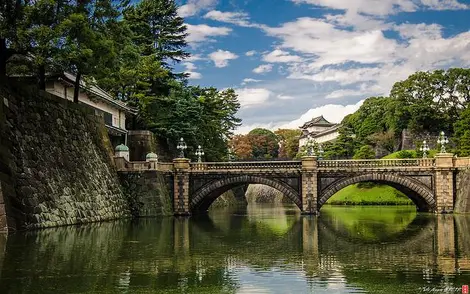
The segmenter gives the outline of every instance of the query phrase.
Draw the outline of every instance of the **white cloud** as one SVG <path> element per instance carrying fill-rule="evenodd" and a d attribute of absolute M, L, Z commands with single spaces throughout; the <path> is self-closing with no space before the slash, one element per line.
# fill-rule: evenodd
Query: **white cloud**
<path fill-rule="evenodd" d="M 261 82 L 261 80 L 254 79 L 250 78 L 245 78 L 241 84 L 241 85 L 245 85 L 249 83 L 254 83 Z"/>
<path fill-rule="evenodd" d="M 191 71 L 191 70 L 195 70 L 197 67 L 193 64 L 195 63 L 188 62 L 184 62 L 183 64 L 186 68 L 186 70 Z"/>
<path fill-rule="evenodd" d="M 259 66 L 254 69 L 253 70 L 254 73 L 258 73 L 258 74 L 270 72 L 272 70 L 273 66 L 272 64 L 264 64 Z"/>
<path fill-rule="evenodd" d="M 248 51 L 244 54 L 247 56 L 254 56 L 257 52 L 254 50 L 250 50 L 252 51 Z"/>
<path fill-rule="evenodd" d="M 282 47 L 291 49 L 301 53 L 316 57 L 311 63 L 303 65 L 311 69 L 318 69 L 325 65 L 332 64 L 341 64 L 352 61 L 352 62 L 367 63 L 385 62 L 393 60 L 395 52 L 399 46 L 395 40 L 385 38 L 381 30 L 376 30 L 360 32 L 356 31 L 338 29 L 332 24 L 321 19 L 307 18 L 300 18 L 295 21 L 283 24 L 281 27 L 265 29 L 268 34 L 282 39 Z"/>
<path fill-rule="evenodd" d="M 337 90 L 332 92 L 325 97 L 325 98 L 330 99 L 340 98 L 346 96 L 358 96 L 363 94 L 358 91 L 350 89 L 340 89 L 342 90 Z"/>
<path fill-rule="evenodd" d="M 209 54 L 208 56 L 214 63 L 216 67 L 220 68 L 228 66 L 228 64 L 229 60 L 233 60 L 238 58 L 239 57 L 235 54 L 229 51 L 221 50 L 220 49 L 216 51 Z"/>
<path fill-rule="evenodd" d="M 421 0 L 422 4 L 430 9 L 435 10 L 452 10 L 469 9 L 469 6 L 465 4 L 459 2 L 455 0 Z"/>
<path fill-rule="evenodd" d="M 355 104 L 347 105 L 330 104 L 310 109 L 304 113 L 297 119 L 291 121 L 285 122 L 255 123 L 257 124 L 244 125 L 240 126 L 234 133 L 241 134 L 245 134 L 257 127 L 266 128 L 274 131 L 280 128 L 285 129 L 297 129 L 306 122 L 310 120 L 314 117 L 322 115 L 329 121 L 333 123 L 340 123 L 345 116 L 354 112 L 357 111 L 364 101 L 363 99 Z"/>
<path fill-rule="evenodd" d="M 187 71 L 185 72 L 189 74 L 188 79 L 200 79 L 202 78 L 202 74 L 198 72 L 193 72 Z"/>
<path fill-rule="evenodd" d="M 398 31 L 401 37 L 406 39 L 415 38 L 419 38 L 436 39 L 441 37 L 442 26 L 436 24 L 432 24 L 428 25 L 423 23 L 419 24 L 411 24 L 407 23 L 405 24 L 395 25 L 394 28 L 395 31 Z"/>
<path fill-rule="evenodd" d="M 310 4 L 315 6 L 324 7 L 341 10 L 351 11 L 372 15 L 382 15 L 382 16 L 395 13 L 401 11 L 405 11 L 409 12 L 414 11 L 418 8 L 417 7 L 413 0 L 350 0 L 346 1 L 342 0 L 292 0 L 293 2 L 298 3 L 303 3 Z"/>
<path fill-rule="evenodd" d="M 209 9 L 214 6 L 217 2 L 217 0 L 188 0 L 186 4 L 179 7 L 178 10 L 178 15 L 182 17 L 189 17 L 194 15 L 200 12 L 200 11 Z"/>
<path fill-rule="evenodd" d="M 279 49 L 277 49 L 263 56 L 263 61 L 268 62 L 274 63 L 277 62 L 281 63 L 298 62 L 302 61 L 302 58 L 298 56 L 294 55 L 290 55 L 290 53 Z"/>
<path fill-rule="evenodd" d="M 267 89 L 261 88 L 243 88 L 241 89 L 236 89 L 235 92 L 237 93 L 239 102 L 240 102 L 241 107 L 248 107 L 265 103 L 270 97 L 273 93 Z"/>
<path fill-rule="evenodd" d="M 207 14 L 203 17 L 210 19 L 218 21 L 223 22 L 234 24 L 241 26 L 248 27 L 250 26 L 248 14 L 241 12 L 225 12 L 214 10 L 207 12 Z"/>
<path fill-rule="evenodd" d="M 289 95 L 286 95 L 280 94 L 276 97 L 279 99 L 284 100 L 290 100 L 294 99 L 294 97 Z"/>
<path fill-rule="evenodd" d="M 190 57 L 186 58 L 185 61 L 191 62 L 205 59 L 199 54 L 191 54 Z"/>
<path fill-rule="evenodd" d="M 314 6 L 342 10 L 347 12 L 358 13 L 369 15 L 384 16 L 401 12 L 412 12 L 420 9 L 443 10 L 448 10 L 469 9 L 468 5 L 463 4 L 456 0 L 378 0 L 346 0 L 348 1 L 340 0 L 291 0 L 292 2 L 310 4 Z"/>
<path fill-rule="evenodd" d="M 188 79 L 200 79 L 202 78 L 202 74 L 198 72 L 195 72 L 195 71 L 197 68 L 197 66 L 190 62 L 185 62 L 181 65 L 184 65 L 186 69 L 185 70 L 184 72 L 188 74 L 189 74 Z"/>
<path fill-rule="evenodd" d="M 352 97 L 360 94 L 381 95 L 387 95 L 394 83 L 405 78 L 416 71 L 457 66 L 462 67 L 470 65 L 470 31 L 461 33 L 447 38 L 442 37 L 442 27 L 437 24 L 411 24 L 407 23 L 398 25 L 391 24 L 388 28 L 397 31 L 403 40 L 397 40 L 386 37 L 381 29 L 363 30 L 337 27 L 334 23 L 325 19 L 305 18 L 300 18 L 275 28 L 265 27 L 266 34 L 279 38 L 281 42 L 280 49 L 287 48 L 297 53 L 303 60 L 302 62 L 288 63 L 289 79 L 304 79 L 322 83 L 327 82 L 332 84 L 347 85 L 365 82 L 372 83 L 373 87 L 368 87 L 367 92 L 363 89 L 334 89 L 326 98 Z"/>
<path fill-rule="evenodd" d="M 187 28 L 188 36 L 185 40 L 189 43 L 196 43 L 203 42 L 209 40 L 214 37 L 221 36 L 225 36 L 229 34 L 232 30 L 232 29 L 225 27 L 212 27 L 204 24 L 196 25 L 186 24 Z"/>

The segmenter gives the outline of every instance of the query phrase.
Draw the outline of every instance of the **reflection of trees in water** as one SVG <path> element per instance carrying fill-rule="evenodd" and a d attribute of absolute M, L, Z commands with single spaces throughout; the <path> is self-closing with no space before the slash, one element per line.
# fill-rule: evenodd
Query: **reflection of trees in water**
<path fill-rule="evenodd" d="M 432 273 L 431 277 L 443 278 L 438 251 L 440 240 L 437 233 L 439 227 L 434 216 L 418 216 L 411 221 L 394 217 L 387 221 L 390 225 L 407 223 L 399 230 L 388 230 L 389 235 L 378 238 L 357 238 L 352 228 L 342 224 L 354 218 L 347 216 L 344 220 L 339 216 L 332 217 L 324 213 L 318 218 L 282 214 L 281 210 L 273 210 L 269 215 L 247 216 L 245 210 L 231 215 L 204 215 L 185 218 L 140 219 L 132 222 L 128 221 L 51 229 L 10 236 L 0 279 L 0 293 L 35 292 L 36 288 L 52 292 L 68 292 L 66 290 L 105 292 L 115 289 L 153 293 L 160 291 L 175 293 L 187 292 L 196 288 L 201 292 L 234 292 L 239 285 L 235 277 L 234 268 L 246 267 L 253 271 L 277 270 L 292 270 L 314 282 L 344 279 L 371 291 L 373 283 L 387 276 L 390 283 L 387 287 L 394 294 L 393 287 L 399 287 L 401 279 L 419 286 L 425 278 L 422 269 Z M 455 217 L 459 254 L 468 256 L 470 219 Z M 278 217 L 282 226 L 264 221 Z"/>

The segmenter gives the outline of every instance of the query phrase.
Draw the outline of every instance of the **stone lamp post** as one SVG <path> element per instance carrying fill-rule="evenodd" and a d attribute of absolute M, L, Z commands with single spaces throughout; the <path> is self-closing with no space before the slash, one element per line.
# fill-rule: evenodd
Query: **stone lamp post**
<path fill-rule="evenodd" d="M 204 152 L 201 146 L 202 145 L 198 145 L 198 147 L 195 153 L 198 158 L 198 161 L 196 162 L 201 163 L 202 161 L 201 157 L 204 156 Z"/>
<path fill-rule="evenodd" d="M 318 160 L 322 160 L 323 158 L 324 151 L 321 144 L 319 142 L 318 147 L 318 155 L 319 153 L 318 158 Z"/>
<path fill-rule="evenodd" d="M 185 142 L 183 138 L 180 138 L 180 141 L 178 142 L 177 149 L 180 151 L 179 158 L 183 158 L 185 157 L 184 152 L 187 148 L 187 144 Z"/>
<path fill-rule="evenodd" d="M 125 158 L 126 161 L 129 161 L 129 149 L 126 145 L 122 144 L 121 144 L 115 147 L 115 156 L 117 157 L 121 157 Z"/>
<path fill-rule="evenodd" d="M 441 145 L 441 148 L 440 153 L 446 153 L 446 150 L 445 145 L 449 143 L 448 138 L 442 130 L 438 139 L 437 142 L 437 143 Z"/>
<path fill-rule="evenodd" d="M 314 142 L 309 134 L 306 146 L 307 148 L 307 156 L 315 156 L 314 146 Z"/>
<path fill-rule="evenodd" d="M 423 144 L 420 148 L 420 151 L 424 152 L 423 153 L 423 158 L 427 158 L 427 153 L 430 149 L 428 145 L 426 139 L 425 141 L 424 139 Z"/>
<path fill-rule="evenodd" d="M 152 152 L 146 155 L 146 162 L 150 163 L 150 168 L 153 169 L 157 169 L 158 159 L 158 155 Z"/>

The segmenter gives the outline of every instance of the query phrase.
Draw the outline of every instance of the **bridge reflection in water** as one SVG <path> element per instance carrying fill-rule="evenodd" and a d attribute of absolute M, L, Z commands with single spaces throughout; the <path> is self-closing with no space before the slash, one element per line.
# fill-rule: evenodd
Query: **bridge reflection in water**
<path fill-rule="evenodd" d="M 208 293 L 253 291 L 263 289 L 271 293 L 279 293 L 336 290 L 333 292 L 387 291 L 391 293 L 418 293 L 425 286 L 440 287 L 461 285 L 470 282 L 470 218 L 458 215 L 422 215 L 412 211 L 403 211 L 392 208 L 375 208 L 375 221 L 369 214 L 371 208 L 324 208 L 323 217 L 300 216 L 296 208 L 285 210 L 274 208 L 259 210 L 255 207 L 248 211 L 236 211 L 231 214 L 225 212 L 189 218 L 142 219 L 135 222 L 125 221 L 50 229 L 13 235 L 0 242 L 0 293 L 83 292 L 106 293 L 110 292 L 169 293 L 195 292 Z"/>

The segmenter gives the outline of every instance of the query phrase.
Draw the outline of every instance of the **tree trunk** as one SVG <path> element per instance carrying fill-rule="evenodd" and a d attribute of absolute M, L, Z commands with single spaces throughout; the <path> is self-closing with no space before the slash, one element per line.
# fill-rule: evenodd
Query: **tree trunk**
<path fill-rule="evenodd" d="M 40 90 L 44 90 L 46 89 L 45 72 L 45 65 L 40 65 L 38 71 L 38 85 Z"/>
<path fill-rule="evenodd" d="M 74 103 L 78 103 L 79 101 L 80 83 L 81 75 L 80 71 L 79 71 L 76 76 L 75 84 L 74 85 L 74 94 L 73 101 Z"/>

